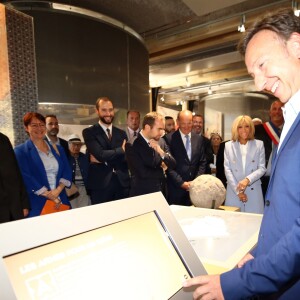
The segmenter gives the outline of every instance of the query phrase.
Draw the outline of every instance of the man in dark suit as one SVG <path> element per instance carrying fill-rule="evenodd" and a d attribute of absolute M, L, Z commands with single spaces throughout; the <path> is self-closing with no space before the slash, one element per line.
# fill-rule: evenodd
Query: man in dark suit
<path fill-rule="evenodd" d="M 126 132 L 112 125 L 114 117 L 114 109 L 112 101 L 106 97 L 101 97 L 96 102 L 96 110 L 99 117 L 99 123 L 83 130 L 82 134 L 87 148 L 88 153 L 92 155 L 93 159 L 90 164 L 89 168 L 87 188 L 90 192 L 91 200 L 92 204 L 96 204 L 124 198 L 128 197 L 129 191 L 129 176 L 127 164 L 125 157 L 125 144 L 127 140 Z"/>
<path fill-rule="evenodd" d="M 138 134 L 140 130 L 139 125 L 140 127 L 140 113 L 137 111 L 133 110 L 129 110 L 127 113 L 127 125 L 126 132 L 128 141 L 132 144 L 135 139 L 136 139 Z"/>
<path fill-rule="evenodd" d="M 279 100 L 275 100 L 271 105 L 269 113 L 270 121 L 255 126 L 255 138 L 263 141 L 265 150 L 265 159 L 267 171 L 265 175 L 261 178 L 263 194 L 264 198 L 268 187 L 270 177 L 271 165 L 272 158 L 271 154 L 274 148 L 277 148 L 281 131 L 284 123 L 282 108 L 283 104 Z"/>
<path fill-rule="evenodd" d="M 198 134 L 192 132 L 192 112 L 187 110 L 179 112 L 177 120 L 178 130 L 167 136 L 171 152 L 176 161 L 176 168 L 167 171 L 168 195 L 168 201 L 170 204 L 185 205 L 187 206 L 191 204 L 189 196 L 189 190 L 190 182 L 200 175 L 204 174 L 206 169 L 206 160 L 204 152 L 203 142 Z"/>
<path fill-rule="evenodd" d="M 227 187 L 227 179 L 225 174 L 224 165 L 224 157 L 225 143 L 228 141 L 224 141 L 220 143 L 219 149 L 217 154 L 216 163 L 216 177 L 221 180 L 225 188 Z"/>
<path fill-rule="evenodd" d="M 27 216 L 29 211 L 29 201 L 25 186 L 24 187 L 23 179 L 18 166 L 12 146 L 8 138 L 4 134 L 0 133 L 0 200 L 0 223 L 6 222 L 14 220 L 21 219 Z"/>
<path fill-rule="evenodd" d="M 61 145 L 63 148 L 67 157 L 69 157 L 69 146 L 67 141 L 57 136 L 59 132 L 59 124 L 56 115 L 48 115 L 45 117 L 46 121 L 46 137 L 48 141 L 52 144 Z"/>
<path fill-rule="evenodd" d="M 164 142 L 168 143 L 167 135 L 175 131 L 175 122 L 173 118 L 174 117 L 169 116 L 165 116 L 165 134 L 161 137 L 166 141 Z"/>
<path fill-rule="evenodd" d="M 161 138 L 164 131 L 164 120 L 163 116 L 155 112 L 150 112 L 143 118 L 142 130 L 132 145 L 130 143 L 126 143 L 126 155 L 131 174 L 131 183 L 130 196 L 135 196 L 160 191 L 165 194 L 165 168 L 174 168 L 176 163 L 169 151 L 169 149 L 164 139 Z"/>
<path fill-rule="evenodd" d="M 192 131 L 200 136 L 201 141 L 202 139 L 202 144 L 204 149 L 204 153 L 206 157 L 206 161 L 207 161 L 205 173 L 207 174 L 211 174 L 211 170 L 209 165 L 210 163 L 212 153 L 211 152 L 211 143 L 209 139 L 203 135 L 204 118 L 203 116 L 199 114 L 194 114 L 193 117 L 192 121 L 193 121 Z"/>

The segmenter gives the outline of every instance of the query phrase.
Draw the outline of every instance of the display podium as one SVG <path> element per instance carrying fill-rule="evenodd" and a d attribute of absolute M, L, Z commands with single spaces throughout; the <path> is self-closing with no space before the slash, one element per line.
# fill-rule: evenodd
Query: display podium
<path fill-rule="evenodd" d="M 219 274 L 234 268 L 243 256 L 256 246 L 259 230 L 262 219 L 262 215 L 258 214 L 243 213 L 220 210 L 171 205 L 171 208 L 176 218 L 205 268 L 208 274 Z"/>
<path fill-rule="evenodd" d="M 161 193 L 155 193 L 77 209 L 6 223 L 0 225 L 0 299 L 40 299 L 102 299 L 113 300 L 117 299 L 144 300 L 187 300 L 192 299 L 192 291 L 181 288 L 183 281 L 192 277 L 207 273 L 175 218 L 167 202 Z"/>

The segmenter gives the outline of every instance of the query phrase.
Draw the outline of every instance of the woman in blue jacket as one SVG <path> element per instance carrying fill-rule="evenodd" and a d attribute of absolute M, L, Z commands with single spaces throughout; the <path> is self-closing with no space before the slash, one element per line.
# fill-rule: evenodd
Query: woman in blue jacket
<path fill-rule="evenodd" d="M 64 151 L 59 145 L 55 145 L 55 148 L 44 139 L 46 131 L 45 124 L 45 118 L 41 114 L 34 112 L 25 113 L 23 120 L 25 129 L 29 136 L 29 139 L 24 143 L 15 147 L 15 153 L 24 181 L 30 200 L 31 209 L 28 216 L 30 217 L 39 216 L 44 206 L 47 199 L 54 201 L 58 206 L 62 203 L 71 206 L 65 192 L 65 187 L 71 187 L 72 173 Z"/>

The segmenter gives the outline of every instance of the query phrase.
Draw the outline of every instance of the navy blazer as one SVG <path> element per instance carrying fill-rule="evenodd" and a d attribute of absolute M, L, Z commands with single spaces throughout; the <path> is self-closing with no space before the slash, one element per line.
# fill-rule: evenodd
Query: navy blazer
<path fill-rule="evenodd" d="M 179 129 L 173 133 L 167 136 L 169 147 L 170 145 L 170 150 L 176 162 L 176 168 L 168 170 L 168 183 L 180 188 L 182 184 L 186 181 L 191 181 L 195 179 L 199 175 L 205 174 L 206 168 L 206 161 L 203 140 L 198 134 L 191 132 L 191 160 L 188 159 L 187 153 L 180 134 Z"/>
<path fill-rule="evenodd" d="M 103 189 L 108 186 L 114 171 L 117 175 L 120 183 L 124 188 L 129 188 L 129 176 L 127 163 L 125 159 L 125 153 L 122 148 L 123 141 L 127 139 L 126 132 L 116 127 L 112 126 L 112 138 L 110 142 L 106 133 L 102 128 L 99 123 L 84 129 L 82 133 L 87 149 L 88 153 L 92 154 L 100 163 L 90 163 L 88 177 L 87 189 L 95 190 L 98 189 Z"/>
<path fill-rule="evenodd" d="M 87 154 L 80 152 L 79 151 L 79 155 L 77 159 L 82 177 L 83 179 L 84 185 L 87 186 L 88 171 L 89 165 L 89 158 L 88 154 Z M 75 182 L 75 178 L 76 164 L 75 158 L 71 155 L 69 155 L 68 158 L 69 162 L 72 172 L 72 181 Z"/>
<path fill-rule="evenodd" d="M 223 293 L 226 299 L 242 299 L 254 294 L 267 294 L 278 292 L 274 299 L 299 299 L 300 291 L 300 186 L 299 182 L 300 174 L 300 161 L 299 157 L 300 149 L 300 113 L 296 119 L 285 138 L 272 165 L 272 171 L 268 190 L 266 196 L 266 204 L 263 219 L 261 226 L 257 247 L 253 254 L 256 259 L 249 261 L 242 269 L 236 269 L 221 275 L 221 282 Z"/>
<path fill-rule="evenodd" d="M 161 148 L 166 154 L 163 160 L 158 153 L 148 145 L 145 139 L 139 134 L 135 140 L 132 146 L 130 143 L 126 143 L 126 156 L 131 173 L 132 178 L 130 195 L 133 196 L 145 194 L 159 191 L 163 191 L 165 179 L 165 175 L 162 167 L 161 166 L 163 161 L 168 168 L 174 168 L 176 164 L 175 160 L 170 153 L 169 148 L 166 143 L 162 137 L 158 142 Z"/>
<path fill-rule="evenodd" d="M 33 142 L 29 139 L 24 143 L 18 146 L 14 149 L 16 156 L 24 181 L 30 200 L 31 209 L 29 213 L 29 217 L 36 216 L 40 215 L 42 209 L 45 203 L 46 199 L 44 196 L 39 196 L 34 193 L 39 190 L 43 187 L 45 187 L 50 190 L 49 182 L 48 181 L 46 171 L 43 163 Z M 57 147 L 60 153 L 59 156 L 50 144 L 51 150 L 58 162 L 59 167 L 56 179 L 56 186 L 58 186 L 61 178 L 65 179 L 69 181 L 71 186 L 72 176 L 71 169 L 64 151 L 62 147 L 58 145 Z M 62 202 L 63 203 L 71 206 L 64 189 L 59 195 Z"/>

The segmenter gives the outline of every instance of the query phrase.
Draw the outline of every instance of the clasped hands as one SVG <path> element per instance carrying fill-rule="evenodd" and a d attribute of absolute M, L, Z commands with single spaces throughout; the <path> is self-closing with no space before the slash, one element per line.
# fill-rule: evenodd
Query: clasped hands
<path fill-rule="evenodd" d="M 49 199 L 55 202 L 56 206 L 59 206 L 61 204 L 61 200 L 59 198 L 60 193 L 61 193 L 65 186 L 64 185 L 60 183 L 57 187 L 58 188 L 49 191 L 45 191 L 45 192 L 41 194 L 48 199 Z"/>
<path fill-rule="evenodd" d="M 245 195 L 245 191 L 250 182 L 248 178 L 246 178 L 240 181 L 239 182 L 236 188 L 236 190 L 238 193 L 239 200 L 243 202 L 247 202 L 248 198 L 246 194 Z"/>

